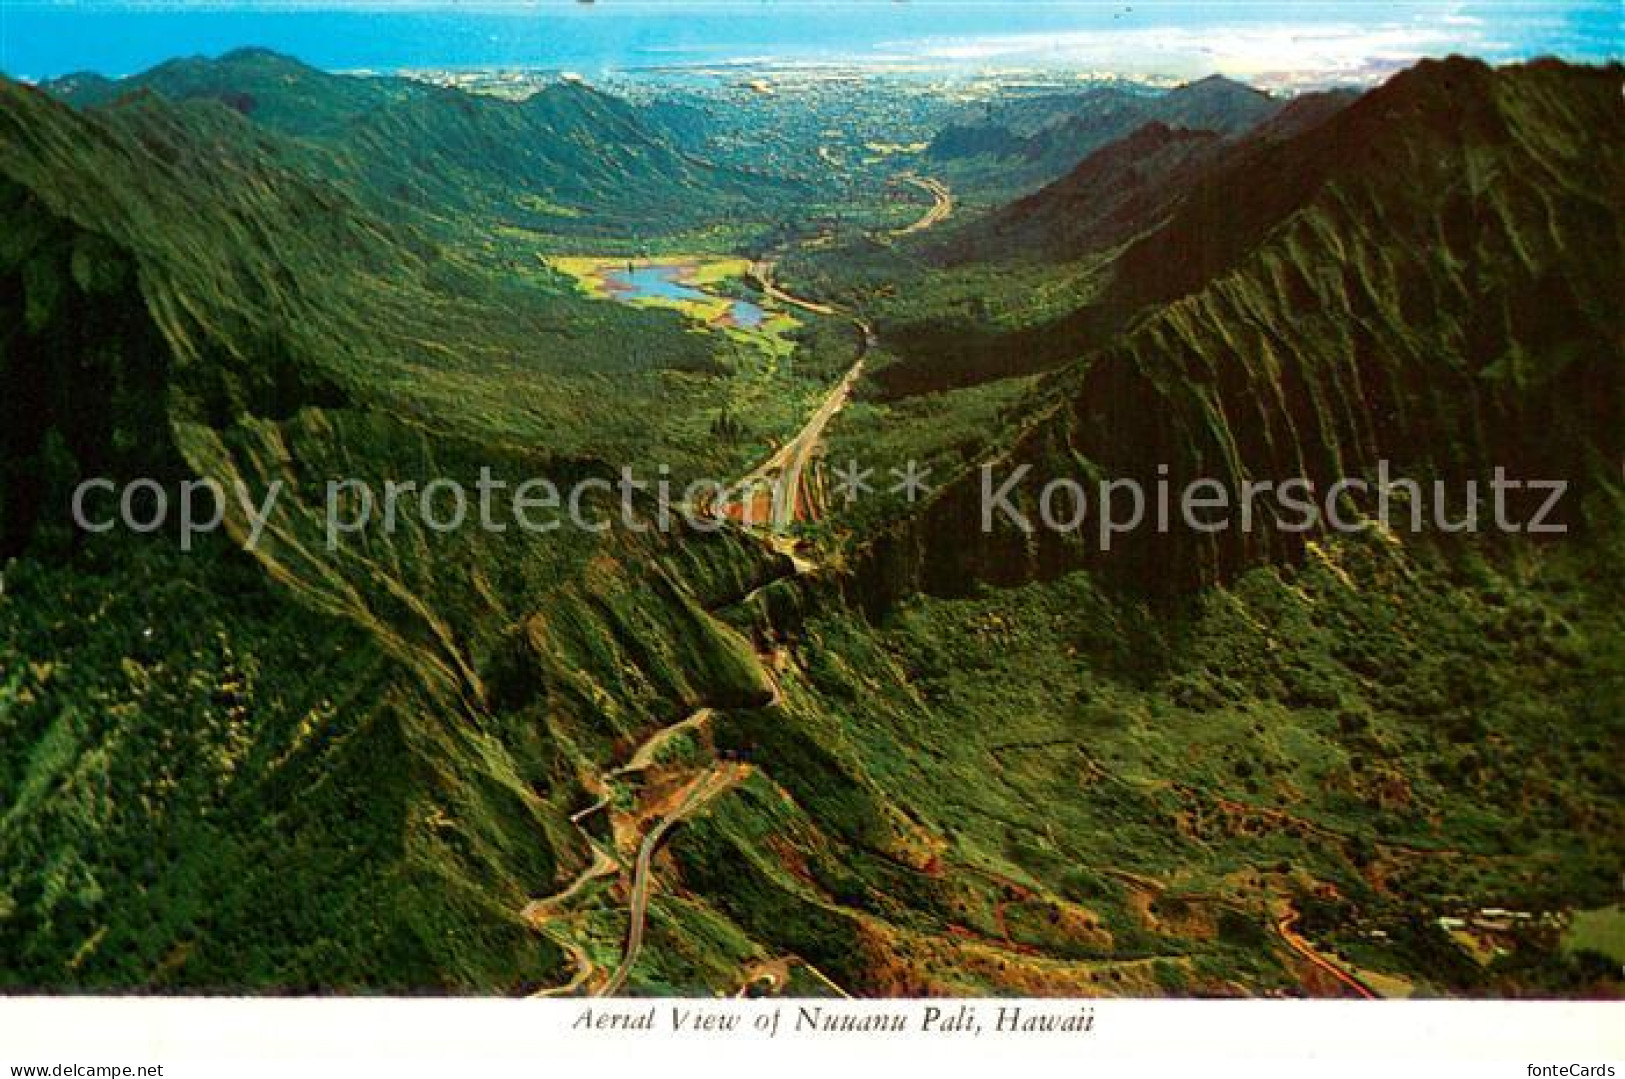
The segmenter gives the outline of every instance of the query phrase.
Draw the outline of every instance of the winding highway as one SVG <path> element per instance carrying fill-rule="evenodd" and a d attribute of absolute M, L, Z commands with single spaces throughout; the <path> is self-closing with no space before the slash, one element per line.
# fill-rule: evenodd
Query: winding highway
<path fill-rule="evenodd" d="M 698 728 L 709 722 L 715 713 L 711 708 L 700 708 L 681 721 L 662 728 L 642 743 L 627 762 L 611 771 L 608 776 L 616 778 L 646 769 L 652 764 L 656 755 L 671 739 L 686 731 Z"/>
<path fill-rule="evenodd" d="M 839 313 L 830 305 L 809 300 L 787 293 L 778 287 L 775 281 L 776 259 L 763 259 L 752 263 L 747 273 L 750 278 L 755 281 L 765 296 L 778 302 L 823 315 L 834 315 Z"/>
<path fill-rule="evenodd" d="M 751 263 L 748 273 L 767 299 L 822 315 L 848 317 L 858 332 L 858 347 L 854 362 L 839 382 L 831 389 L 800 430 L 733 488 L 733 495 L 716 507 L 721 514 L 749 525 L 764 523 L 773 531 L 782 531 L 808 513 L 810 500 L 805 497 L 805 473 L 829 422 L 848 402 L 877 338 L 871 325 L 861 317 L 832 304 L 809 300 L 786 291 L 775 282 L 776 259 L 764 258 Z M 890 234 L 897 238 L 933 228 L 951 214 L 954 206 L 951 190 L 938 179 L 905 173 L 897 178 L 932 194 L 933 204 L 920 219 Z M 769 500 L 765 514 L 761 503 L 765 496 Z"/>
<path fill-rule="evenodd" d="M 566 941 L 561 943 L 570 954 L 573 961 L 576 965 L 576 973 L 569 982 L 563 985 L 545 988 L 530 994 L 531 999 L 540 999 L 570 995 L 582 986 L 598 969 L 582 946 Z"/>
<path fill-rule="evenodd" d="M 809 300 L 787 292 L 775 282 L 776 259 L 764 258 L 752 263 L 748 272 L 766 297 L 781 303 L 826 316 L 845 315 L 858 331 L 858 348 L 854 363 L 818 406 L 798 433 L 735 486 L 736 498 L 719 507 L 724 514 L 750 524 L 759 524 L 765 515 L 770 529 L 781 532 L 807 513 L 809 500 L 804 497 L 806 467 L 820 444 L 824 428 L 848 401 L 877 338 L 871 325 L 858 315 L 831 304 Z M 898 178 L 931 194 L 934 203 L 920 219 L 890 234 L 896 238 L 928 230 L 948 218 L 954 206 L 951 190 L 940 180 L 906 173 Z M 764 492 L 771 492 L 768 513 L 762 514 L 760 502 Z"/>
<path fill-rule="evenodd" d="M 923 190 L 932 196 L 933 204 L 920 219 L 902 228 L 891 231 L 892 237 L 903 237 L 932 228 L 950 216 L 954 207 L 952 193 L 946 184 L 932 178 L 910 174 L 900 177 L 903 181 Z"/>
<path fill-rule="evenodd" d="M 551 896 L 530 902 L 521 912 L 522 916 L 534 924 L 546 917 L 550 911 L 566 904 L 594 880 L 613 875 L 620 868 L 618 862 L 588 838 L 594 856 L 592 861 L 561 891 Z"/>
<path fill-rule="evenodd" d="M 740 515 L 746 524 L 756 524 L 761 516 L 756 501 L 764 490 L 772 494 L 766 524 L 774 530 L 784 530 L 805 513 L 807 502 L 803 495 L 805 470 L 820 443 L 825 427 L 847 402 L 863 370 L 864 363 L 874 338 L 869 325 L 854 316 L 853 320 L 860 330 L 860 347 L 854 364 L 829 392 L 799 432 L 739 483 L 735 488 L 746 501 L 734 504 L 742 509 Z"/>
<path fill-rule="evenodd" d="M 624 868 L 617 858 L 604 850 L 581 823 L 589 816 L 612 807 L 611 781 L 648 767 L 661 747 L 679 732 L 695 728 L 708 721 L 713 711 L 701 708 L 673 724 L 659 728 L 640 744 L 626 763 L 600 777 L 604 792 L 592 803 L 568 816 L 592 853 L 592 859 L 563 889 L 551 895 L 530 901 L 519 913 L 531 927 L 546 934 L 570 954 L 578 969 L 568 984 L 531 993 L 534 998 L 573 994 L 600 970 L 582 945 L 551 927 L 563 909 L 595 880 L 616 875 Z M 643 912 L 646 908 L 649 866 L 655 848 L 672 825 L 732 783 L 709 790 L 709 780 L 720 769 L 714 766 L 701 775 L 678 808 L 661 819 L 644 838 L 634 868 L 631 886 L 633 925 L 628 941 L 628 958 L 624 958 L 612 982 L 617 989 L 623 982 L 637 951 L 632 945 L 641 946 Z M 615 991 L 601 988 L 599 996 Z M 696 793 L 704 793 L 704 799 L 695 800 Z"/>
<path fill-rule="evenodd" d="M 635 964 L 642 946 L 646 920 L 653 856 L 671 829 L 705 804 L 735 784 L 743 775 L 738 765 L 715 766 L 701 775 L 693 784 L 677 808 L 662 818 L 642 839 L 634 868 L 629 897 L 629 923 L 627 940 L 622 960 L 610 977 L 595 995 L 612 996 L 618 993 Z"/>
<path fill-rule="evenodd" d="M 755 495 L 764 487 L 772 489 L 771 526 L 778 531 L 787 527 L 805 510 L 804 474 L 829 422 L 848 401 L 876 339 L 872 327 L 862 318 L 834 306 L 798 297 L 779 288 L 773 279 L 775 261 L 768 259 L 752 263 L 749 272 L 768 299 L 822 315 L 848 317 L 860 334 L 856 358 L 844 376 L 826 395 L 799 432 L 733 488 L 751 501 L 724 503 L 715 510 L 726 517 L 741 509 L 746 523 L 754 523 Z M 617 875 L 624 868 L 618 858 L 602 849 L 581 822 L 601 810 L 615 814 L 612 782 L 652 766 L 659 751 L 680 733 L 702 727 L 716 713 L 703 706 L 676 722 L 654 730 L 623 764 L 605 772 L 596 780 L 601 787 L 594 802 L 570 814 L 569 820 L 580 832 L 593 858 L 559 893 L 527 903 L 520 915 L 534 928 L 554 939 L 572 957 L 577 971 L 568 983 L 530 994 L 539 997 L 571 994 L 587 984 L 600 970 L 584 946 L 552 928 L 559 911 L 596 879 Z M 620 961 L 596 992 L 597 996 L 612 996 L 622 989 L 641 952 L 645 931 L 654 856 L 673 828 L 749 775 L 750 765 L 728 762 L 711 764 L 691 780 L 676 807 L 664 813 L 642 836 L 631 871 L 628 893 L 628 930 Z M 904 179 L 933 193 L 936 203 L 922 219 L 901 232 L 917 232 L 946 218 L 953 207 L 946 185 L 921 177 L 909 176 Z M 783 696 L 772 672 L 764 672 L 773 689 L 770 705 L 779 703 Z M 846 994 L 819 973 L 835 992 Z"/>
<path fill-rule="evenodd" d="M 876 339 L 872 326 L 861 318 L 836 307 L 797 297 L 780 289 L 773 280 L 774 260 L 761 260 L 752 265 L 751 274 L 765 295 L 782 302 L 825 315 L 846 315 L 858 331 L 858 347 L 854 363 L 820 403 L 797 434 L 733 487 L 738 499 L 720 507 L 723 514 L 753 525 L 761 522 L 763 515 L 769 528 L 780 532 L 804 515 L 809 501 L 803 496 L 805 470 L 820 443 L 824 429 L 849 400 Z M 768 512 L 763 514 L 758 502 L 765 491 L 771 496 Z"/>
<path fill-rule="evenodd" d="M 1276 922 L 1277 932 L 1293 951 L 1349 989 L 1357 996 L 1363 999 L 1379 999 L 1379 995 L 1354 976 L 1324 957 L 1306 940 L 1294 931 L 1299 914 L 1294 910 L 1290 910 Z"/>

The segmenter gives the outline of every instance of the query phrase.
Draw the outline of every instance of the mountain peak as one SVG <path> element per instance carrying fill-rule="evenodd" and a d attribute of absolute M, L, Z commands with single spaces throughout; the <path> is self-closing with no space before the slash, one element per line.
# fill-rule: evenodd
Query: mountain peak
<path fill-rule="evenodd" d="M 268 71 L 304 75 L 326 75 L 295 58 L 263 47 L 249 46 L 234 49 L 215 56 L 199 55 L 175 58 L 159 64 L 145 72 L 119 81 L 126 82 L 160 79 L 167 75 L 183 74 L 193 78 L 200 77 L 224 78 L 240 73 L 262 74 Z"/>
<path fill-rule="evenodd" d="M 1212 94 L 1217 93 L 1236 94 L 1266 98 L 1272 97 L 1267 92 L 1247 84 L 1220 74 L 1215 74 L 1182 85 L 1171 91 L 1169 96 L 1197 94 Z"/>
<path fill-rule="evenodd" d="M 250 63 L 259 64 L 266 64 L 304 70 L 310 70 L 308 66 L 298 59 L 262 46 L 244 46 L 222 53 L 214 62 L 221 65 L 242 64 Z"/>
<path fill-rule="evenodd" d="M 1461 90 L 1493 75 L 1495 69 L 1482 61 L 1458 55 L 1453 55 L 1443 58 L 1422 60 L 1412 67 L 1394 76 L 1380 89 L 1392 92 L 1401 92 L 1408 88 L 1414 91 L 1442 90 L 1449 93 Z"/>
<path fill-rule="evenodd" d="M 228 51 L 220 55 L 219 59 L 225 61 L 269 58 L 295 62 L 292 58 L 263 46 L 243 46 Z"/>

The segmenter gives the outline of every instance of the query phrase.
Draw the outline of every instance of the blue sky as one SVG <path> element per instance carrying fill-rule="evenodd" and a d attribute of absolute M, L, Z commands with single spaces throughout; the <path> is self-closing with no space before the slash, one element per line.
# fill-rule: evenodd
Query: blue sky
<path fill-rule="evenodd" d="M 1621 57 L 1621 1 L 1415 0 L 1330 3 L 1323 0 L 1221 3 L 1180 0 L 824 0 L 600 0 L 589 6 L 570 0 L 475 0 L 460 4 L 414 0 L 261 0 L 245 4 L 180 0 L 164 3 L 52 0 L 0 0 L 0 71 L 37 78 L 84 68 L 122 75 L 173 56 L 218 52 L 240 45 L 266 45 L 332 69 L 501 66 L 582 69 L 588 74 L 663 63 L 711 63 L 752 58 L 799 62 L 850 62 L 943 70 L 1051 68 L 1189 77 L 1220 72 L 1270 85 L 1370 82 L 1423 56 L 1458 52 L 1501 61 L 1548 53 L 1594 61 Z"/>

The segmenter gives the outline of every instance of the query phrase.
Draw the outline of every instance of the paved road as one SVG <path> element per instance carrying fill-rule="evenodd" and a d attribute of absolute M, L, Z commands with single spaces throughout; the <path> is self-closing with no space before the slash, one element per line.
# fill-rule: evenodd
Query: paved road
<path fill-rule="evenodd" d="M 714 716 L 714 710 L 707 708 L 701 708 L 679 722 L 662 728 L 640 745 L 629 760 L 623 765 L 614 769 L 608 774 L 612 777 L 618 777 L 645 769 L 653 763 L 655 755 L 674 737 L 682 732 L 702 726 Z"/>
<path fill-rule="evenodd" d="M 783 530 L 802 514 L 803 475 L 829 421 L 847 403 L 876 339 L 873 329 L 866 321 L 833 305 L 811 301 L 786 292 L 774 282 L 775 260 L 764 259 L 754 262 L 748 271 L 768 298 L 823 315 L 847 315 L 859 332 L 858 353 L 851 368 L 828 394 L 796 436 L 782 445 L 766 460 L 735 486 L 743 500 L 720 507 L 726 515 L 743 517 L 747 524 L 760 523 L 759 492 L 772 492 L 767 524 L 774 530 Z M 916 222 L 891 234 L 899 237 L 931 228 L 947 218 L 953 210 L 952 194 L 945 184 L 932 178 L 909 174 L 900 178 L 932 194 L 933 206 Z"/>
<path fill-rule="evenodd" d="M 635 963 L 642 945 L 648 904 L 652 859 L 670 829 L 738 781 L 737 767 L 719 766 L 704 773 L 694 784 L 678 807 L 666 816 L 646 834 L 640 847 L 634 869 L 629 900 L 629 925 L 626 946 L 621 963 L 596 995 L 612 996 L 619 992 Z"/>
<path fill-rule="evenodd" d="M 859 353 L 853 365 L 825 398 L 798 434 L 777 451 L 766 468 L 777 464 L 780 470 L 773 488 L 771 527 L 784 530 L 799 516 L 802 508 L 803 474 L 813 454 L 819 446 L 824 429 L 850 398 L 853 389 L 861 375 L 873 335 L 868 325 L 860 320 L 853 319 L 861 333 Z"/>
<path fill-rule="evenodd" d="M 825 427 L 847 402 L 862 372 L 867 357 L 876 340 L 871 325 L 854 315 L 848 315 L 859 333 L 859 345 L 853 365 L 830 391 L 797 434 L 778 448 L 771 456 L 736 484 L 734 489 L 743 500 L 721 508 L 724 513 L 736 506 L 747 524 L 761 523 L 757 497 L 764 492 L 771 492 L 771 501 L 766 524 L 776 530 L 786 529 L 799 515 L 802 508 L 803 472 L 820 443 Z M 840 314 L 839 309 L 818 304 L 827 313 Z M 796 301 L 806 306 L 811 301 Z"/>
<path fill-rule="evenodd" d="M 749 271 L 769 299 L 823 315 L 847 315 L 859 332 L 858 352 L 853 365 L 819 405 L 802 429 L 736 486 L 765 485 L 774 477 L 771 522 L 775 529 L 787 528 L 802 507 L 803 474 L 830 420 L 848 401 L 876 339 L 872 327 L 862 319 L 833 306 L 797 297 L 780 289 L 773 281 L 774 263 L 771 259 L 754 262 Z M 653 856 L 671 828 L 739 781 L 747 768 L 738 764 L 715 765 L 696 780 L 681 803 L 643 836 L 633 868 L 630 890 L 628 938 L 621 962 L 598 992 L 598 996 L 612 996 L 623 987 L 642 947 Z M 611 804 L 607 787 L 597 801 L 570 815 L 594 854 L 593 862 L 558 894 L 528 903 L 521 914 L 532 924 L 543 929 L 551 911 L 566 902 L 593 880 L 620 870 L 620 863 L 604 852 L 581 826 L 581 820 Z M 649 766 L 661 746 L 680 731 L 697 727 L 711 718 L 711 710 L 702 708 L 684 719 L 654 732 L 623 765 L 605 774 L 609 781 Z M 918 232 L 937 224 L 952 212 L 952 196 L 946 186 L 930 178 L 909 176 L 904 179 L 932 193 L 935 203 L 923 218 L 894 235 Z M 575 990 L 597 970 L 585 950 L 571 940 L 559 940 L 577 962 L 577 974 L 566 986 L 540 991 L 535 996 L 557 995 Z M 776 678 L 772 704 L 782 700 Z M 832 990 L 847 995 L 826 978 Z"/>
<path fill-rule="evenodd" d="M 776 261 L 772 259 L 764 259 L 752 263 L 747 273 L 757 284 L 765 296 L 782 303 L 823 315 L 837 315 L 836 309 L 829 305 L 809 300 L 789 294 L 778 287 L 774 279 Z"/>
<path fill-rule="evenodd" d="M 606 774 L 603 792 L 596 801 L 570 815 L 569 821 L 578 828 L 594 857 L 563 889 L 549 896 L 529 902 L 519 913 L 533 927 L 546 933 L 571 954 L 577 966 L 577 973 L 567 985 L 541 990 L 530 995 L 537 997 L 563 995 L 573 991 L 585 982 L 597 969 L 583 947 L 548 926 L 557 911 L 568 903 L 592 881 L 618 873 L 623 867 L 616 858 L 604 851 L 582 825 L 583 820 L 610 805 L 612 792 L 606 782 L 638 767 L 646 767 L 654 752 L 678 730 L 692 728 L 710 717 L 710 709 L 701 709 L 675 724 L 656 730 L 635 750 L 627 765 Z"/>
<path fill-rule="evenodd" d="M 891 235 L 895 237 L 907 236 L 933 227 L 951 215 L 954 206 L 952 194 L 946 184 L 932 178 L 913 175 L 904 175 L 902 180 L 929 193 L 933 199 L 933 204 L 920 219 L 903 228 L 892 231 Z"/>
<path fill-rule="evenodd" d="M 607 788 L 604 794 L 595 802 L 570 814 L 569 819 L 570 823 L 579 825 L 585 818 L 603 809 L 609 804 L 610 795 Z"/>
<path fill-rule="evenodd" d="M 1276 928 L 1283 940 L 1297 953 L 1347 987 L 1360 997 L 1366 999 L 1378 999 L 1378 995 L 1362 982 L 1318 953 L 1309 942 L 1296 933 L 1294 927 L 1299 915 L 1296 911 L 1290 911 L 1276 922 Z"/>
<path fill-rule="evenodd" d="M 521 915 L 533 924 L 545 918 L 550 911 L 565 904 L 592 881 L 613 874 L 620 868 L 618 863 L 588 838 L 594 857 L 592 862 L 579 873 L 563 890 L 550 896 L 530 902 L 521 910 Z"/>
<path fill-rule="evenodd" d="M 582 946 L 571 942 L 564 942 L 564 946 L 576 964 L 577 970 L 571 981 L 563 985 L 542 989 L 529 995 L 533 999 L 567 996 L 571 994 L 593 976 L 598 969 Z"/>

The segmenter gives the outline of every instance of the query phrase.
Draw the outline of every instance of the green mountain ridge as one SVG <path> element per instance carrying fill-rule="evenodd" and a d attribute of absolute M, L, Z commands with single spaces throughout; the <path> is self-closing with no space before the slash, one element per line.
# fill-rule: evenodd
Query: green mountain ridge
<path fill-rule="evenodd" d="M 131 94 L 149 91 L 172 101 L 217 101 L 268 127 L 301 137 L 334 134 L 371 111 L 426 95 L 431 88 L 408 79 L 385 77 L 360 78 L 326 73 L 267 49 L 241 48 L 216 58 L 194 57 L 171 60 L 139 74 L 113 80 L 88 71 L 42 82 L 41 89 L 80 108 L 103 107 Z"/>
<path fill-rule="evenodd" d="M 913 259 L 941 241 L 867 238 L 785 258 L 786 281 L 862 313 L 879 333 L 857 403 L 831 425 L 829 455 L 873 435 L 939 463 L 931 497 L 797 525 L 798 560 L 748 530 L 438 531 L 420 521 L 324 542 L 326 480 L 610 479 L 621 465 L 744 472 L 750 450 L 716 437 L 717 396 L 735 383 L 793 387 L 734 336 L 580 294 L 540 268 L 488 259 L 472 236 L 524 182 L 584 205 L 579 235 L 625 236 L 642 185 L 715 181 L 620 101 L 568 86 L 514 105 L 428 89 L 350 114 L 353 85 L 309 79 L 311 131 L 292 138 L 193 65 L 204 100 L 169 101 L 160 87 L 77 111 L 36 90 L 0 81 L 0 371 L 8 380 L 0 493 L 0 791 L 0 986 L 26 991 L 511 994 L 606 983 L 625 957 L 633 875 L 584 876 L 606 849 L 626 863 L 701 777 L 717 786 L 653 856 L 643 954 L 624 974 L 637 995 L 734 993 L 780 962 L 799 993 L 1222 996 L 1343 993 L 1294 946 L 1291 926 L 1341 964 L 1428 995 L 1589 996 L 1618 993 L 1617 971 L 1535 928 L 1483 963 L 1453 943 L 1438 918 L 1492 905 L 1555 915 L 1610 903 L 1618 868 L 1625 638 L 1619 577 L 1621 384 L 1618 69 L 1542 64 L 1499 70 L 1458 60 L 1425 64 L 1362 98 L 1223 141 L 1137 124 L 1053 187 L 987 220 L 1039 226 L 1052 246 L 1036 261 L 956 232 L 953 266 Z M 1085 537 L 978 528 L 977 465 L 1033 465 L 1034 480 L 1106 476 L 1244 479 L 1365 474 L 1381 458 L 1455 481 L 1501 463 L 1573 478 L 1575 534 L 1560 541 L 1437 536 L 1134 535 L 1105 557 Z M 260 545 L 244 551 L 245 514 L 187 555 L 166 535 L 83 535 L 64 525 L 71 486 L 99 473 L 286 486 Z M 851 361 L 844 319 L 799 335 L 796 362 L 837 371 Z M 648 764 L 617 776 L 657 732 L 687 722 Z M 711 214 L 757 182 L 731 173 Z M 958 288 L 975 288 L 984 311 L 960 311 Z"/>
<path fill-rule="evenodd" d="M 1239 137 L 1226 138 L 1219 129 L 1171 127 L 1158 119 L 1091 153 L 1066 175 L 1043 188 L 954 231 L 933 250 L 934 260 L 970 262 L 1000 258 L 1071 260 L 1113 248 L 1151 229 L 1210 171 L 1323 123 L 1349 103 L 1351 95 L 1323 93 L 1300 96 Z"/>
<path fill-rule="evenodd" d="M 9 565 L 6 615 L 6 789 L 21 792 L 4 824 L 6 984 L 38 988 L 490 991 L 548 977 L 558 952 L 531 937 L 516 913 L 569 844 L 547 799 L 572 798 L 570 753 L 603 753 L 618 729 L 653 723 L 697 686 L 740 677 L 693 649 L 704 623 L 691 590 L 737 595 L 770 570 L 751 550 L 692 537 L 667 573 L 635 537 L 438 536 L 423 527 L 326 551 L 320 501 L 327 476 L 427 480 L 487 466 L 512 479 L 603 474 L 632 446 L 578 407 L 613 381 L 624 401 L 642 377 L 656 393 L 664 379 L 638 359 L 640 333 L 677 360 L 686 344 L 665 319 L 487 279 L 401 228 L 378 221 L 326 181 L 290 171 L 281 147 L 217 104 L 171 106 L 154 97 L 79 116 L 29 88 L 4 83 L 5 236 L 7 467 L 0 511 Z M 562 738 L 513 753 L 484 700 L 524 683 L 481 670 L 508 669 L 529 614 L 593 569 L 572 619 L 585 654 L 627 647 L 645 669 L 658 650 L 647 627 L 690 611 L 687 637 L 664 646 L 681 659 L 666 683 L 635 679 L 613 725 L 603 730 L 604 690 L 584 689 L 583 749 Z M 80 477 L 102 474 L 243 482 L 260 498 L 274 480 L 289 485 L 265 541 L 249 555 L 214 537 L 190 557 L 164 541 L 64 533 L 67 493 Z M 562 643 L 527 665 L 529 684 L 568 682 L 576 654 Z M 610 326 L 584 372 L 560 320 L 575 334 Z M 652 601 L 645 593 L 651 579 L 676 581 Z M 240 542 L 247 524 L 235 510 L 227 526 Z M 134 602 L 97 606 L 110 589 Z M 455 813 L 455 836 L 433 822 Z"/>
<path fill-rule="evenodd" d="M 1092 152 L 1152 123 L 1174 128 L 1237 136 L 1271 119 L 1285 104 L 1254 88 L 1216 75 L 1162 93 L 1103 86 L 1073 94 L 1052 94 L 985 108 L 982 114 L 946 126 L 925 151 L 931 160 L 974 183 L 989 182 L 1007 190 L 1034 189 L 1067 173 Z"/>
<path fill-rule="evenodd" d="M 1086 358 L 1055 376 L 1015 437 L 1012 459 L 1042 462 L 1041 474 L 1067 474 L 1083 461 L 1091 474 L 1181 486 L 1209 476 L 1238 489 L 1241 481 L 1308 478 L 1323 488 L 1337 477 L 1366 475 L 1387 459 L 1397 474 L 1485 480 L 1497 463 L 1522 476 L 1571 478 L 1582 490 L 1610 475 L 1621 454 L 1623 354 L 1609 284 L 1623 272 L 1617 234 L 1598 233 L 1594 223 L 1625 173 L 1625 155 L 1608 125 L 1617 70 L 1576 71 L 1539 65 L 1497 72 L 1466 60 L 1423 65 L 1293 139 L 1249 148 L 1202 178 L 1163 223 L 1123 248 L 1097 304 L 1055 323 L 980 345 L 993 363 L 1031 338 L 1048 337 L 1048 349 L 1077 348 Z M 1179 590 L 1215 581 L 1271 549 L 1281 535 L 1182 536 L 1175 530 L 1110 558 L 1145 587 Z M 975 581 L 974 564 L 998 565 L 1005 580 L 1025 566 L 1095 562 L 1055 538 L 994 535 L 913 556 L 938 581 Z M 976 501 L 971 476 L 920 533 L 943 535 Z M 1526 234 L 1517 221 L 1542 223 Z"/>
<path fill-rule="evenodd" d="M 714 166 L 683 151 L 678 137 L 617 98 L 577 83 L 554 83 L 519 103 L 395 77 L 328 74 L 266 49 L 240 49 L 213 59 L 199 57 L 173 61 L 119 81 L 73 75 L 42 86 L 80 108 L 118 108 L 122 100 L 148 92 L 170 101 L 219 103 L 276 132 L 299 139 L 332 159 L 312 166 L 345 183 L 378 212 L 393 217 L 403 206 L 431 226 L 449 214 L 474 215 L 521 227 L 568 232 L 586 225 L 600 231 L 671 228 L 798 192 L 798 186 L 782 179 Z"/>

